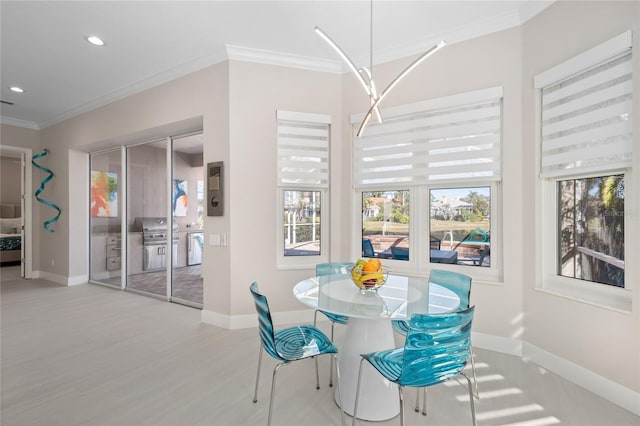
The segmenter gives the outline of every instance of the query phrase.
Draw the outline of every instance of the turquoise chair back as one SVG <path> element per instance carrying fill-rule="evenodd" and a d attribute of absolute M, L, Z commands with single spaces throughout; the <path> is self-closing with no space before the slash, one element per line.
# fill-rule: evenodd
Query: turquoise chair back
<path fill-rule="evenodd" d="M 275 359 L 282 361 L 288 361 L 280 356 L 276 348 L 274 329 L 269 307 L 266 297 L 259 293 L 258 284 L 254 281 L 249 288 L 253 297 L 258 315 L 259 325 L 259 333 L 262 344 L 266 352 Z"/>
<path fill-rule="evenodd" d="M 420 387 L 433 385 L 447 380 L 460 374 L 470 357 L 470 336 L 475 306 L 465 310 L 451 313 L 432 315 L 414 314 L 410 320 L 409 329 L 405 342 L 402 364 L 400 375 L 396 382 L 401 386 L 413 386 Z"/>
<path fill-rule="evenodd" d="M 355 263 L 345 262 L 335 262 L 333 263 L 322 263 L 316 265 L 316 276 L 330 275 L 339 274 L 349 274 Z"/>
<path fill-rule="evenodd" d="M 465 309 L 469 308 L 471 286 L 472 280 L 470 276 L 455 272 L 435 269 L 431 271 L 428 282 L 440 285 L 454 292 L 459 297 L 460 301 L 459 309 Z"/>

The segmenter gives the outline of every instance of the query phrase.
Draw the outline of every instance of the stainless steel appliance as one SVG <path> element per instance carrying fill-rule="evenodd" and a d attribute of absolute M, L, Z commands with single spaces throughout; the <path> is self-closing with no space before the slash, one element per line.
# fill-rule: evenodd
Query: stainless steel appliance
<path fill-rule="evenodd" d="M 143 217 L 135 219 L 134 227 L 142 230 L 143 244 L 143 270 L 147 271 L 166 268 L 167 264 L 167 251 L 168 230 L 166 217 Z M 173 224 L 173 240 L 172 249 L 173 265 L 177 265 L 177 260 L 178 230 L 177 225 Z"/>
<path fill-rule="evenodd" d="M 202 253 L 204 245 L 204 232 L 192 232 L 188 234 L 187 243 L 187 265 L 194 265 L 202 263 Z"/>

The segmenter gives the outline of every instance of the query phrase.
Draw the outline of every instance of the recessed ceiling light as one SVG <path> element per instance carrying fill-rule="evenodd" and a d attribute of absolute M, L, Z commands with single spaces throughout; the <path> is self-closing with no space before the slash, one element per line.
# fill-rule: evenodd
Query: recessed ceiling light
<path fill-rule="evenodd" d="M 9 89 L 16 93 L 24 93 L 24 89 L 20 88 L 22 87 L 14 86 L 9 87 Z"/>
<path fill-rule="evenodd" d="M 86 40 L 93 45 L 98 46 L 104 46 L 105 44 L 103 40 L 96 36 L 92 35 L 90 36 L 86 36 Z"/>

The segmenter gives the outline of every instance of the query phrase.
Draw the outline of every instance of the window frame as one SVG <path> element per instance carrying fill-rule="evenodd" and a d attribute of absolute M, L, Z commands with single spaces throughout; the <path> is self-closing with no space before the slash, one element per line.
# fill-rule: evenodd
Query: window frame
<path fill-rule="evenodd" d="M 281 184 L 279 176 L 277 179 L 276 190 L 276 269 L 281 270 L 315 268 L 316 263 L 325 263 L 329 261 L 330 255 L 330 191 L 331 169 L 331 116 L 326 114 L 308 113 L 276 110 L 276 144 L 278 144 L 278 121 L 281 120 L 305 123 L 327 125 L 327 166 L 328 172 L 326 185 L 309 185 Z M 283 235 L 284 224 L 284 191 L 320 192 L 320 221 L 321 225 L 320 236 L 320 255 L 284 256 L 285 247 Z M 279 154 L 276 154 L 276 169 L 280 168 Z"/>
<path fill-rule="evenodd" d="M 638 229 L 638 218 L 631 213 L 638 204 L 634 167 L 637 163 L 638 153 L 633 151 L 632 165 L 628 167 L 613 166 L 592 170 L 576 170 L 562 174 L 556 173 L 550 176 L 542 176 L 542 169 L 543 124 L 542 115 L 542 89 L 594 67 L 632 48 L 632 40 L 631 31 L 627 31 L 563 62 L 539 74 L 534 77 L 535 97 L 535 114 L 536 168 L 537 176 L 535 185 L 536 189 L 536 225 L 539 230 L 536 248 L 536 269 L 535 290 L 541 292 L 587 304 L 624 313 L 630 313 L 632 309 L 632 299 L 638 269 L 633 265 L 625 269 L 625 288 L 558 275 L 558 234 L 559 230 L 558 215 L 558 181 L 569 179 L 578 179 L 614 175 L 623 175 L 625 183 L 625 259 L 630 259 L 629 255 L 637 248 L 637 244 L 632 238 L 634 230 Z M 637 147 L 638 133 L 638 123 L 632 123 L 632 143 Z M 637 82 L 635 82 L 632 94 L 637 94 Z M 632 102 L 637 105 L 637 99 Z"/>

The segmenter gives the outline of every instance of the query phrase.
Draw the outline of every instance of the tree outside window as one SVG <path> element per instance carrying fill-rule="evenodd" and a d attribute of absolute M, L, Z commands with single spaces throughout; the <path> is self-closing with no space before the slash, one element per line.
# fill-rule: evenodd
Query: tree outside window
<path fill-rule="evenodd" d="M 623 175 L 606 176 L 558 181 L 558 221 L 559 225 L 558 242 L 558 274 L 562 276 L 620 287 L 624 287 L 624 204 L 625 196 Z"/>

